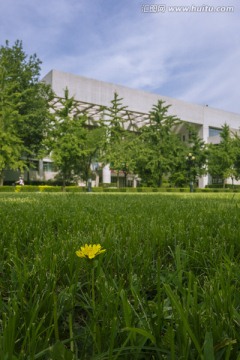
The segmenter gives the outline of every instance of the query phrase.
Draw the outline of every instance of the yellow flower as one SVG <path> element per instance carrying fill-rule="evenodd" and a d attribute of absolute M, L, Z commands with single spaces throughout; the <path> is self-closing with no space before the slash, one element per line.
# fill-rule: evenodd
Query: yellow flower
<path fill-rule="evenodd" d="M 102 249 L 100 244 L 96 244 L 90 245 L 85 244 L 85 246 L 83 246 L 79 249 L 81 250 L 76 251 L 76 255 L 81 258 L 87 258 L 92 259 L 98 255 L 106 251 L 106 249 Z"/>

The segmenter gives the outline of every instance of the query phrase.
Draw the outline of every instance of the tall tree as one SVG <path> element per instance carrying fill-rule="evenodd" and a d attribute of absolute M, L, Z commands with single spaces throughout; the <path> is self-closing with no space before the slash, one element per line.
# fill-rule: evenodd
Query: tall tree
<path fill-rule="evenodd" d="M 112 168 L 116 171 L 117 183 L 118 188 L 119 186 L 119 177 L 121 173 L 125 175 L 125 184 L 126 180 L 127 174 L 134 171 L 135 166 L 133 154 L 133 140 L 135 136 L 130 130 L 129 132 L 128 126 L 131 123 L 128 112 L 127 107 L 123 105 L 122 100 L 117 93 L 114 93 L 114 97 L 111 102 L 111 106 L 105 109 L 105 111 L 103 123 L 106 129 L 105 136 L 105 141 L 102 153 L 101 159 L 104 165 L 110 164 Z"/>
<path fill-rule="evenodd" d="M 235 172 L 234 174 L 236 179 L 239 180 L 240 178 L 240 137 L 239 133 L 235 132 L 234 135 L 233 141 L 234 151 L 234 168 Z"/>
<path fill-rule="evenodd" d="M 124 137 L 122 137 L 121 141 L 115 143 L 112 148 L 111 155 L 111 160 L 110 164 L 112 168 L 116 174 L 117 183 L 117 187 L 120 187 L 120 176 L 124 178 L 123 186 L 127 186 L 127 176 L 130 174 L 134 174 L 136 169 L 136 143 L 137 145 L 136 138 L 136 134 L 130 131 L 125 133 Z"/>
<path fill-rule="evenodd" d="M 224 124 L 221 131 L 220 136 L 221 140 L 219 144 L 215 145 L 211 144 L 209 146 L 208 169 L 211 176 L 221 178 L 223 181 L 223 186 L 225 186 L 227 178 L 231 177 L 233 182 L 235 175 L 235 170 L 234 166 L 235 160 L 235 154 L 234 141 L 231 135 L 230 129 L 228 125 Z"/>
<path fill-rule="evenodd" d="M 51 99 L 53 98 L 53 94 L 49 86 L 43 83 L 39 82 L 40 70 L 41 62 L 35 54 L 28 57 L 23 49 L 22 42 L 17 40 L 11 48 L 7 40 L 4 46 L 0 46 L 0 66 L 4 74 L 4 85 L 2 82 L 0 91 L 3 91 L 2 86 L 12 88 L 12 97 L 11 108 L 17 113 L 12 122 L 11 129 L 17 136 L 22 146 L 21 156 L 23 161 L 27 164 L 30 157 L 36 157 L 42 145 L 50 117 L 49 108 Z"/>
<path fill-rule="evenodd" d="M 205 142 L 200 138 L 196 129 L 196 128 L 189 124 L 185 125 L 189 133 L 189 137 L 188 142 L 184 142 L 176 157 L 175 167 L 172 172 L 170 176 L 170 181 L 174 183 L 174 185 L 179 186 L 183 186 L 191 184 L 191 189 L 196 182 L 198 178 L 206 174 L 207 150 Z"/>
<path fill-rule="evenodd" d="M 150 114 L 150 118 L 149 123 L 145 124 L 141 129 L 141 133 L 139 139 L 140 145 L 139 150 L 140 148 L 138 159 L 138 173 L 142 180 L 148 184 L 148 185 L 161 186 L 163 177 L 165 175 L 169 175 L 173 170 L 176 163 L 176 158 L 182 145 L 176 133 L 174 133 L 174 127 L 181 122 L 176 116 L 168 115 L 169 105 L 164 105 L 164 101 L 159 100 L 156 106 L 154 105 Z"/>
<path fill-rule="evenodd" d="M 64 189 L 67 181 L 72 180 L 75 176 L 80 177 L 85 180 L 87 180 L 91 172 L 91 164 L 100 147 L 101 135 L 101 127 L 89 128 L 87 113 L 81 113 L 78 108 L 78 104 L 74 97 L 70 97 L 68 89 L 66 88 L 64 98 L 59 100 L 55 109 L 55 121 L 48 135 L 47 144 L 48 150 L 51 154 L 52 159 L 59 169 L 63 184 Z"/>
<path fill-rule="evenodd" d="M 16 170 L 19 169 L 23 170 L 24 164 L 20 159 L 21 155 L 24 148 L 23 143 L 19 137 L 14 124 L 16 120 L 20 117 L 19 112 L 19 95 L 16 91 L 16 82 L 8 83 L 8 77 L 7 72 L 2 63 L 0 66 L 0 185 L 3 186 L 4 176 L 4 169 L 12 169 Z"/>
<path fill-rule="evenodd" d="M 79 169 L 77 171 L 81 176 L 82 180 L 86 181 L 90 178 L 95 177 L 97 174 L 98 167 L 95 167 L 99 160 L 100 155 L 104 141 L 105 129 L 100 125 L 96 126 L 93 126 L 90 128 L 87 127 L 87 130 L 85 135 L 84 144 L 85 151 L 83 152 L 78 164 Z"/>
<path fill-rule="evenodd" d="M 111 102 L 111 106 L 110 106 L 105 109 L 104 118 L 104 124 L 106 125 L 107 131 L 107 144 L 114 144 L 118 142 L 121 142 L 121 140 L 125 133 L 126 132 L 125 125 L 127 121 L 127 106 L 124 106 L 122 103 L 123 98 L 119 98 L 119 96 L 115 91 L 113 100 Z M 106 153 L 108 149 L 106 146 Z"/>

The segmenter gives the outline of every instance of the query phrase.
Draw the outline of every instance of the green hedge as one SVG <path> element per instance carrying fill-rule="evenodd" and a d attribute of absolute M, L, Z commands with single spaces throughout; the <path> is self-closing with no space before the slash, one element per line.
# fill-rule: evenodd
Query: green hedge
<path fill-rule="evenodd" d="M 92 190 L 92 192 L 96 193 L 103 192 L 104 191 L 103 187 L 93 187 Z"/>
<path fill-rule="evenodd" d="M 129 187 L 125 188 L 107 187 L 93 187 L 92 190 L 93 193 L 98 193 L 102 192 L 107 193 L 139 193 L 162 192 L 160 193 L 166 192 L 170 193 L 183 192 L 188 192 L 191 190 L 188 188 L 173 188 L 175 187 L 170 188 L 160 187 L 159 188 L 153 187 L 139 187 L 135 188 Z M 0 192 L 44 192 L 62 192 L 63 190 L 62 186 L 39 185 L 37 186 L 33 185 L 29 185 L 19 186 L 21 185 L 14 186 L 10 186 L 6 185 L 4 186 L 0 186 Z M 194 188 L 194 192 L 208 193 L 211 192 L 224 192 L 228 193 L 235 192 L 240 192 L 240 188 L 217 188 L 207 187 L 205 188 Z M 87 188 L 79 186 L 66 186 L 65 189 L 66 192 L 75 193 L 80 193 L 87 192 Z"/>
<path fill-rule="evenodd" d="M 15 190 L 15 186 L 5 185 L 7 186 L 0 186 L 0 192 L 14 192 Z"/>
<path fill-rule="evenodd" d="M 206 188 L 222 189 L 239 189 L 240 191 L 240 185 L 235 184 L 231 185 L 233 184 L 225 184 L 225 186 L 224 188 L 222 184 L 212 184 L 210 185 L 206 185 Z"/>
<path fill-rule="evenodd" d="M 86 187 L 80 186 L 66 186 L 65 189 L 66 192 L 76 193 L 77 191 L 77 193 L 81 192 L 85 192 L 87 191 Z M 62 191 L 62 188 L 61 189 Z"/>
<path fill-rule="evenodd" d="M 39 192 L 60 192 L 62 191 L 62 187 L 60 186 L 56 186 L 44 185 L 40 185 L 38 186 L 37 187 Z"/>
<path fill-rule="evenodd" d="M 25 185 L 23 186 L 19 185 L 15 185 L 17 186 L 13 187 L 14 191 L 17 192 L 38 192 L 39 190 L 40 189 L 36 186 L 32 185 Z"/>

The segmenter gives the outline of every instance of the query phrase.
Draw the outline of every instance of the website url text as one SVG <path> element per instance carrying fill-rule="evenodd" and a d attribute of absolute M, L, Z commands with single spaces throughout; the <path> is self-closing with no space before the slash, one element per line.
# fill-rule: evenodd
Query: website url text
<path fill-rule="evenodd" d="M 144 13 L 155 13 L 176 12 L 214 12 L 218 13 L 229 12 L 234 12 L 234 6 L 216 6 L 204 5 L 198 6 L 194 5 L 184 6 L 168 6 L 164 4 L 145 4 L 141 5 L 141 11 Z"/>

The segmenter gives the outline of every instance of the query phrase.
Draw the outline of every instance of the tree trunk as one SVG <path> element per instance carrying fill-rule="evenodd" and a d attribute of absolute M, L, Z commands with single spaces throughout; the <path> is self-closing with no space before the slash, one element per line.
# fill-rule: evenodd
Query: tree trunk
<path fill-rule="evenodd" d="M 119 170 L 117 173 L 117 188 L 121 187 L 120 186 L 119 177 Z"/>
<path fill-rule="evenodd" d="M 3 171 L 0 171 L 0 186 L 3 186 L 4 180 L 4 178 Z"/>
<path fill-rule="evenodd" d="M 65 192 L 66 184 L 65 176 L 63 176 L 62 187 L 62 191 Z"/>
<path fill-rule="evenodd" d="M 161 187 L 162 183 L 162 175 L 159 175 L 157 182 L 157 186 L 160 187 Z"/>
<path fill-rule="evenodd" d="M 30 182 L 30 165 L 31 163 L 30 159 L 27 159 L 27 183 L 29 186 Z"/>

